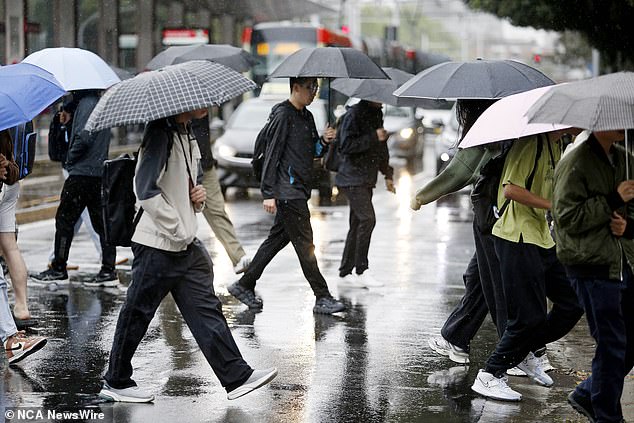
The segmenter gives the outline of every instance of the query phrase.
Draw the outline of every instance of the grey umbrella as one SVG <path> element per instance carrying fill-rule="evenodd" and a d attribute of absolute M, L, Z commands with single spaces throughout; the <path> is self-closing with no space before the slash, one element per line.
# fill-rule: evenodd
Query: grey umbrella
<path fill-rule="evenodd" d="M 90 116 L 85 128 L 91 132 L 115 126 L 143 123 L 185 112 L 221 104 L 239 95 L 254 89 L 256 84 L 239 73 L 222 65 L 207 61 L 189 61 L 182 64 L 167 66 L 157 71 L 145 72 L 113 86 L 103 95 Z"/>
<path fill-rule="evenodd" d="M 322 47 L 303 48 L 290 55 L 271 73 L 270 78 L 289 77 L 345 78 L 372 79 L 389 79 L 388 75 L 365 54 L 358 50 L 351 48 Z"/>
<path fill-rule="evenodd" d="M 407 105 L 416 106 L 420 99 L 444 99 L 448 100 L 465 99 L 498 99 L 517 93 L 544 86 L 553 85 L 554 81 L 535 68 L 514 60 L 478 60 L 463 62 L 444 62 L 422 71 L 394 92 L 400 105 Z"/>
<path fill-rule="evenodd" d="M 350 97 L 356 97 L 361 99 L 383 103 L 396 106 L 397 98 L 392 94 L 395 90 L 415 75 L 391 67 L 384 67 L 383 70 L 389 76 L 390 80 L 380 79 L 363 79 L 341 78 L 334 79 L 331 83 L 332 88 Z"/>
<path fill-rule="evenodd" d="M 282 61 L 274 71 L 270 74 L 269 78 L 294 77 L 305 77 L 328 78 L 329 83 L 328 90 L 328 118 L 330 121 L 331 110 L 330 97 L 330 79 L 336 78 L 379 79 L 389 79 L 388 75 L 364 53 L 358 50 L 351 48 L 325 47 L 317 47 L 315 48 L 303 48 L 295 52 Z"/>
<path fill-rule="evenodd" d="M 145 67 L 150 70 L 156 70 L 165 66 L 181 63 L 193 60 L 207 60 L 218 63 L 240 72 L 245 72 L 251 69 L 252 66 L 257 63 L 256 59 L 250 54 L 243 49 L 226 44 L 198 44 L 200 45 L 182 46 L 176 46 L 170 47 L 156 55 Z"/>
<path fill-rule="evenodd" d="M 619 72 L 590 79 L 557 85 L 550 90 L 543 96 L 528 110 L 527 115 L 529 123 L 556 123 L 568 125 L 593 131 L 600 131 L 630 129 L 634 128 L 634 72 Z M 626 150 L 629 151 L 628 131 L 626 131 Z M 626 167 L 629 179 L 629 163 Z M 629 153 L 625 156 L 629 161 Z"/>
<path fill-rule="evenodd" d="M 595 78 L 558 85 L 553 87 L 537 101 L 527 112 L 529 123 L 554 123 L 563 124 L 594 131 L 601 131 L 634 128 L 634 72 L 620 72 Z"/>

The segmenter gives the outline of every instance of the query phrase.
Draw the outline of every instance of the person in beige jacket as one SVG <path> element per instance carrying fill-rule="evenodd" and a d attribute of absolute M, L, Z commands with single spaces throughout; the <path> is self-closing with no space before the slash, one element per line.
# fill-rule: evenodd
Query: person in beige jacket
<path fill-rule="evenodd" d="M 135 190 L 143 211 L 132 238 L 133 263 L 132 268 L 132 282 L 128 290 L 126 300 L 120 312 L 110 356 L 109 364 L 100 396 L 110 401 L 139 402 L 153 402 L 153 395 L 138 387 L 132 378 L 132 358 L 163 298 L 170 292 L 184 319 L 211 367 L 228 393 L 228 399 L 235 399 L 271 381 L 277 375 L 277 369 L 254 370 L 243 360 L 222 312 L 222 304 L 215 294 L 213 284 L 213 264 L 205 246 L 196 238 L 198 213 L 203 210 L 206 193 L 201 181 L 200 151 L 189 124 L 192 118 L 204 117 L 206 108 L 150 122 L 147 126 L 139 153 L 135 177 Z"/>

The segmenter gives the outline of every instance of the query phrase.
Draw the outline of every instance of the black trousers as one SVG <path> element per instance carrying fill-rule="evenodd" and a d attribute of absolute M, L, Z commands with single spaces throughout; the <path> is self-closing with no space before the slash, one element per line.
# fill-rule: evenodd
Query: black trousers
<path fill-rule="evenodd" d="M 196 239 L 184 252 L 173 253 L 133 243 L 132 248 L 134 259 L 132 267 L 132 282 L 127 292 L 126 300 L 120 312 L 112 346 L 108 370 L 104 378 L 111 387 L 120 389 L 137 385 L 131 378 L 133 371 L 131 363 L 132 358 L 163 298 L 170 293 L 209 364 L 225 389 L 231 391 L 244 383 L 251 376 L 253 369 L 243 359 L 230 331 L 222 311 L 222 304 L 215 294 L 213 286 L 213 266 L 210 256 L 200 241 Z"/>
<path fill-rule="evenodd" d="M 330 296 L 327 284 L 318 267 L 317 260 L 314 253 L 313 234 L 310 219 L 310 213 L 306 200 L 276 200 L 277 211 L 273 225 L 266 240 L 262 243 L 239 283 L 248 289 L 254 289 L 265 268 L 276 255 L 281 250 L 290 242 L 293 246 L 299 259 L 302 270 L 314 293 L 317 298 Z"/>
<path fill-rule="evenodd" d="M 372 201 L 373 188 L 364 186 L 357 186 L 353 187 L 339 187 L 347 198 L 350 206 L 349 219 L 349 229 L 346 239 L 341 263 L 339 269 L 340 276 L 350 275 L 355 268 L 357 274 L 361 274 L 369 267 L 368 258 L 368 254 L 372 232 L 376 223 L 376 219 Z"/>
<path fill-rule="evenodd" d="M 441 330 L 442 335 L 444 339 L 468 352 L 470 348 L 470 343 L 483 323 L 487 313 L 490 314 L 501 338 L 506 325 L 506 307 L 503 294 L 499 265 L 493 244 L 492 235 L 482 235 L 474 223 L 473 229 L 476 251 L 472 257 L 463 276 L 465 291 L 460 302 L 454 309 L 445 322 Z"/>
<path fill-rule="evenodd" d="M 101 186 L 102 188 L 101 177 L 77 176 L 69 176 L 65 181 L 55 219 L 56 228 L 54 258 L 52 264 L 53 269 L 61 271 L 65 270 L 74 234 L 74 227 L 83 210 L 87 207 L 92 225 L 100 238 L 102 253 L 102 270 L 113 271 L 115 267 L 116 253 L 116 247 L 105 245 L 104 228 L 102 213 Z"/>
<path fill-rule="evenodd" d="M 558 340 L 569 332 L 583 315 L 583 310 L 562 265 L 557 258 L 555 248 L 545 249 L 532 244 L 525 243 L 521 240 L 517 243 L 494 237 L 495 249 L 500 260 L 504 293 L 506 300 L 508 317 L 506 329 L 495 350 L 485 363 L 485 370 L 499 377 L 508 369 L 520 363 L 530 351 L 534 351 L 546 344 Z M 547 312 L 547 297 L 553 304 L 551 311 Z"/>

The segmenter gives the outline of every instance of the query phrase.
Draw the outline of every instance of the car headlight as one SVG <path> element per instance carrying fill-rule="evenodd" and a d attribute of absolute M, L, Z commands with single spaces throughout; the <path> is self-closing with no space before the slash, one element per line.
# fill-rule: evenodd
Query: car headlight
<path fill-rule="evenodd" d="M 233 157 L 235 156 L 237 151 L 232 147 L 225 144 L 220 144 L 218 145 L 217 146 L 217 155 L 220 157 Z"/>
<path fill-rule="evenodd" d="M 414 129 L 410 127 L 406 128 L 404 128 L 400 130 L 399 134 L 401 138 L 405 139 L 409 139 L 414 133 Z"/>

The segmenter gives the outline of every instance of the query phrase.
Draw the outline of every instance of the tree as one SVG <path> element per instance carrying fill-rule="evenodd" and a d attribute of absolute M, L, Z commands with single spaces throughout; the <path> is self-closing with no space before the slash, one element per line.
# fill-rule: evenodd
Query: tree
<path fill-rule="evenodd" d="M 572 30 L 581 33 L 593 47 L 600 51 L 604 65 L 613 70 L 634 69 L 634 34 L 630 28 L 634 20 L 634 0 L 478 0 L 463 0 L 469 7 L 492 13 L 500 17 L 511 19 L 511 23 L 518 26 L 531 26 L 535 28 L 558 31 Z"/>

